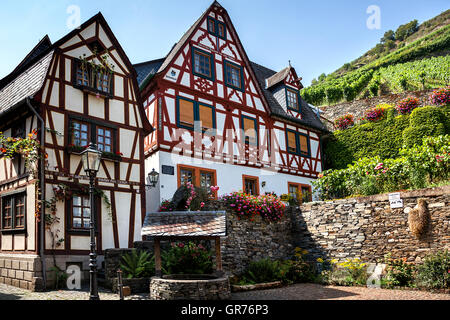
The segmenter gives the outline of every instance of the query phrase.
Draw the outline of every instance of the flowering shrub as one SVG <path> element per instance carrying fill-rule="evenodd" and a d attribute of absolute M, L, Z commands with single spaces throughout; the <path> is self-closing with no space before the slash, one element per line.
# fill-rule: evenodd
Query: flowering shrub
<path fill-rule="evenodd" d="M 364 119 L 371 122 L 376 122 L 380 120 L 385 118 L 386 112 L 386 108 L 382 106 L 378 106 L 376 107 L 375 107 L 366 111 Z"/>
<path fill-rule="evenodd" d="M 414 278 L 415 266 L 411 263 L 406 263 L 406 258 L 400 259 L 393 259 L 390 253 L 385 256 L 384 262 L 386 265 L 386 274 L 383 279 L 384 285 L 390 288 L 401 286 L 413 286 L 414 282 Z"/>
<path fill-rule="evenodd" d="M 326 270 L 322 272 L 322 277 L 328 284 L 337 285 L 351 286 L 356 285 L 366 285 L 368 277 L 367 270 L 367 263 L 362 263 L 360 259 L 356 258 L 357 259 L 347 259 L 346 261 L 339 263 L 335 260 L 331 260 L 331 264 L 332 266 L 330 270 Z"/>
<path fill-rule="evenodd" d="M 434 90 L 430 96 L 430 98 L 433 104 L 438 106 L 449 105 L 450 103 L 450 86 L 445 87 L 447 88 L 442 88 Z"/>
<path fill-rule="evenodd" d="M 25 138 L 5 137 L 1 131 L 0 134 L 0 155 L 4 155 L 6 157 L 12 159 L 17 153 L 24 157 L 26 167 L 31 170 L 33 169 L 32 166 L 41 156 L 39 152 L 42 148 L 37 140 L 37 132 L 34 128 L 32 132 Z M 44 152 L 42 156 L 46 159 L 48 158 L 48 154 Z"/>
<path fill-rule="evenodd" d="M 169 250 L 162 252 L 163 270 L 164 274 L 211 274 L 213 271 L 213 264 L 212 253 L 201 244 L 197 244 L 193 242 L 190 242 L 186 244 L 182 242 L 172 243 Z"/>
<path fill-rule="evenodd" d="M 273 195 L 266 195 L 254 196 L 246 194 L 242 192 L 235 192 L 224 196 L 220 199 L 226 207 L 230 209 L 240 218 L 247 218 L 253 221 L 256 216 L 260 216 L 270 222 L 275 222 L 281 220 L 285 209 L 285 205 L 280 199 Z"/>
<path fill-rule="evenodd" d="M 160 212 L 168 212 L 175 211 L 176 209 L 172 202 L 173 201 L 168 200 L 164 200 L 161 204 L 159 211 Z"/>
<path fill-rule="evenodd" d="M 364 158 L 360 159 L 345 169 L 337 170 L 329 170 L 322 172 L 322 176 L 312 183 L 323 200 L 362 195 L 366 196 L 386 192 L 390 192 L 412 188 L 416 189 L 425 187 L 427 184 L 438 183 L 442 181 L 446 181 L 450 175 L 450 134 L 445 136 L 429 137 L 424 138 L 422 146 L 415 146 L 411 148 L 401 148 L 400 153 L 401 157 L 394 159 L 388 159 L 381 161 L 380 157 Z"/>
<path fill-rule="evenodd" d="M 354 116 L 350 114 L 347 114 L 336 119 L 335 122 L 336 127 L 340 130 L 344 130 L 354 125 Z"/>
<path fill-rule="evenodd" d="M 411 113 L 414 109 L 420 106 L 420 103 L 418 98 L 409 97 L 402 100 L 397 104 L 396 108 L 399 113 L 403 115 Z"/>

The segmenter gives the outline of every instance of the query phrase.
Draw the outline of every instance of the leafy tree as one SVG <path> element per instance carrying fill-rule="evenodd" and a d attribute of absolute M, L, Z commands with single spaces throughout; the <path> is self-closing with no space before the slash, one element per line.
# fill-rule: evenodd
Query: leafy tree
<path fill-rule="evenodd" d="M 394 49 L 396 46 L 395 42 L 392 40 L 387 40 L 384 44 L 386 49 L 389 50 Z"/>
<path fill-rule="evenodd" d="M 396 30 L 395 34 L 395 38 L 398 40 L 402 41 L 414 33 L 418 30 L 418 21 L 416 20 L 414 20 L 406 24 L 402 25 Z"/>
<path fill-rule="evenodd" d="M 326 76 L 326 75 L 327 74 L 323 73 L 318 77 L 318 81 L 321 82 L 325 80 Z"/>
<path fill-rule="evenodd" d="M 388 41 L 394 41 L 395 39 L 395 32 L 392 30 L 386 31 L 384 35 L 382 39 L 381 37 L 381 43 L 386 43 Z"/>

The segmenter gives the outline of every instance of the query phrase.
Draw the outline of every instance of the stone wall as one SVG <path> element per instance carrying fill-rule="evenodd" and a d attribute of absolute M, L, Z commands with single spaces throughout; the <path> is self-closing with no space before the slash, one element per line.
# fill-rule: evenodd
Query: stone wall
<path fill-rule="evenodd" d="M 420 262 L 429 252 L 447 248 L 450 249 L 450 186 L 420 190 L 400 193 L 405 207 L 397 209 L 391 209 L 387 194 L 358 198 L 305 204 L 297 214 L 296 235 L 295 244 L 310 251 L 313 257 L 324 256 L 341 260 L 349 258 L 359 258 L 364 261 L 373 262 L 383 258 L 385 254 L 392 253 L 393 258 L 406 258 L 412 262 Z M 410 231 L 408 225 L 408 212 L 416 206 L 419 198 L 426 199 L 431 219 L 428 229 L 420 239 L 415 238 Z"/>
<path fill-rule="evenodd" d="M 348 114 L 352 114 L 356 120 L 359 118 L 364 116 L 365 111 L 383 103 L 389 104 L 394 106 L 401 100 L 410 96 L 418 98 L 423 106 L 431 104 L 429 97 L 433 90 L 434 89 L 428 89 L 430 90 L 416 91 L 385 95 L 371 98 L 356 100 L 351 102 L 347 102 L 329 106 L 320 107 L 320 109 L 323 113 L 322 115 L 327 119 L 334 122 L 339 117 Z"/>
<path fill-rule="evenodd" d="M 396 259 L 405 257 L 410 261 L 419 263 L 428 252 L 450 247 L 450 186 L 401 193 L 404 205 L 402 209 L 391 209 L 387 194 L 365 197 L 304 204 L 299 208 L 289 207 L 281 222 L 269 224 L 258 217 L 254 221 L 240 220 L 231 213 L 227 213 L 227 237 L 221 239 L 223 268 L 227 274 L 240 274 L 251 262 L 266 258 L 283 259 L 291 258 L 297 246 L 309 251 L 308 259 L 313 260 L 319 257 L 342 260 L 349 258 L 359 258 L 366 262 L 376 262 L 390 252 Z M 419 198 L 426 198 L 431 218 L 429 228 L 422 239 L 416 239 L 411 233 L 408 227 L 408 212 L 416 206 Z M 112 249 L 105 252 L 105 278 L 115 278 L 121 255 L 130 249 Z M 153 251 L 153 241 L 135 243 L 136 248 Z M 169 247 L 169 242 L 162 242 L 163 249 Z M 214 248 L 213 244 L 209 247 Z"/>
<path fill-rule="evenodd" d="M 240 220 L 233 214 L 227 213 L 227 232 L 228 236 L 222 240 L 222 253 L 223 267 L 225 271 L 233 273 L 240 273 L 248 266 L 250 262 L 259 260 L 264 258 L 281 259 L 291 256 L 293 253 L 293 235 L 292 230 L 293 226 L 291 216 L 293 211 L 289 210 L 282 221 L 278 223 L 269 224 L 263 221 L 260 217 L 256 217 L 254 221 Z"/>
<path fill-rule="evenodd" d="M 23 289 L 34 291 L 43 291 L 42 268 L 39 256 L 25 255 L 14 255 L 0 254 L 0 284 L 4 284 L 22 288 Z"/>

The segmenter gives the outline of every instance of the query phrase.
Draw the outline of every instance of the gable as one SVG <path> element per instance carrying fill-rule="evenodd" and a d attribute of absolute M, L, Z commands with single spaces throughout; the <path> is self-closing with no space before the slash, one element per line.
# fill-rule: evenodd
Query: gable
<path fill-rule="evenodd" d="M 249 65 L 249 61 L 225 9 L 215 3 L 202 15 L 175 46 L 161 66 L 157 74 L 158 78 L 198 91 L 254 109 L 260 112 L 271 113 L 269 109 L 252 69 Z M 194 58 L 194 50 L 195 54 L 202 53 L 210 65 L 208 76 L 202 76 L 192 70 Z M 231 84 L 229 72 L 232 68 L 239 79 Z M 208 24 L 221 28 L 222 34 L 212 31 Z"/>

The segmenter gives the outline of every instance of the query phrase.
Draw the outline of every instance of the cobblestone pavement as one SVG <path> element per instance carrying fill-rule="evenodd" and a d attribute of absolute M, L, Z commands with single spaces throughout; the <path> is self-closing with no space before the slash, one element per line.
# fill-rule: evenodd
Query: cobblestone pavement
<path fill-rule="evenodd" d="M 232 300 L 450 300 L 450 294 L 436 293 L 414 290 L 393 290 L 357 287 L 349 287 L 323 286 L 315 284 L 299 284 L 291 286 L 266 290 L 242 292 L 232 294 Z M 37 292 L 32 292 L 14 287 L 0 284 L 0 300 L 89 300 L 89 291 L 86 287 L 81 291 L 60 290 L 41 293 Z M 119 300 L 119 295 L 104 289 L 99 289 L 99 295 L 101 300 Z M 148 294 L 129 296 L 124 300 L 148 300 Z"/>
<path fill-rule="evenodd" d="M 275 289 L 234 293 L 233 300 L 450 300 L 450 294 L 436 293 L 414 290 L 396 290 L 359 287 L 324 286 L 316 284 L 299 284 Z"/>

